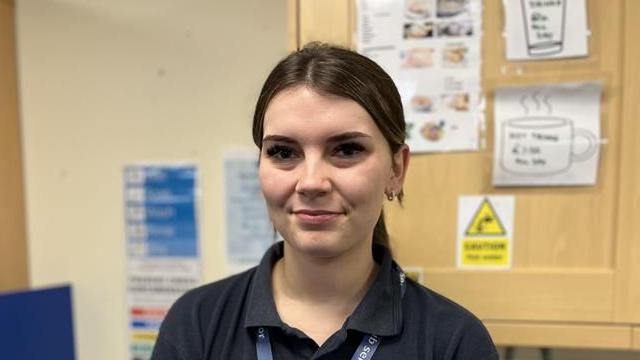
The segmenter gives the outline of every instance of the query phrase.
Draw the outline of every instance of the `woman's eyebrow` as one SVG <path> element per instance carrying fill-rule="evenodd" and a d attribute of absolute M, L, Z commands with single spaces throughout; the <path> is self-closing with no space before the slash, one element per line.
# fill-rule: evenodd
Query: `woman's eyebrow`
<path fill-rule="evenodd" d="M 334 135 L 328 138 L 326 142 L 339 142 L 353 139 L 358 138 L 371 138 L 371 135 L 362 132 L 356 131 L 350 131 L 352 132 L 347 132 Z M 264 142 L 270 141 L 273 142 L 296 143 L 296 141 L 289 137 L 281 135 L 267 135 L 261 140 Z"/>
<path fill-rule="evenodd" d="M 372 136 L 371 135 L 364 133 L 356 131 L 351 131 L 353 132 L 347 132 L 332 136 L 328 138 L 329 143 L 330 142 L 339 142 L 353 139 L 358 138 L 369 138 Z"/>
<path fill-rule="evenodd" d="M 269 141 L 276 142 L 295 143 L 296 141 L 288 137 L 280 135 L 268 135 L 264 137 L 263 136 L 262 142 Z"/>

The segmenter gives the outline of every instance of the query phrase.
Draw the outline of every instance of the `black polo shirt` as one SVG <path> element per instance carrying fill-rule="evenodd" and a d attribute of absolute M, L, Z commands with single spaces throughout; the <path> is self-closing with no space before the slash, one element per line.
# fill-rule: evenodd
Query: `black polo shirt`
<path fill-rule="evenodd" d="M 374 257 L 380 268 L 374 282 L 359 305 L 340 330 L 334 334 L 320 347 L 302 332 L 283 323 L 276 310 L 271 287 L 271 270 L 276 261 L 283 256 L 283 243 L 277 243 L 269 249 L 258 266 L 245 272 L 192 290 L 176 301 L 163 322 L 151 360 L 202 360 L 227 359 L 256 360 L 256 334 L 259 327 L 268 328 L 274 360 L 313 359 L 351 359 L 365 334 L 377 335 L 382 339 L 372 360 L 424 359 L 443 360 L 498 360 L 498 355 L 490 336 L 480 321 L 467 310 L 438 294 L 410 280 L 406 281 L 406 290 L 403 296 L 395 263 L 384 246 L 374 246 Z"/>

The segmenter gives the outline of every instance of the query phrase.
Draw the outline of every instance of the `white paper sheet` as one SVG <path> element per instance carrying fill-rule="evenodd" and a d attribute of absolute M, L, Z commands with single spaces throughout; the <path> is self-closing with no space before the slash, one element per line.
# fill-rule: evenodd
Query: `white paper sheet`
<path fill-rule="evenodd" d="M 589 34 L 587 27 L 587 17 L 585 0 L 503 0 L 505 10 L 506 24 L 505 32 L 507 47 L 507 60 L 537 60 L 561 58 L 579 57 L 588 56 L 588 46 L 587 41 Z"/>
<path fill-rule="evenodd" d="M 273 227 L 270 221 L 260 187 L 258 172 L 258 152 L 253 150 L 246 150 L 238 149 L 227 152 L 224 157 L 225 201 L 227 262 L 228 272 L 233 273 L 257 265 L 267 248 L 275 241 Z"/>
<path fill-rule="evenodd" d="M 525 87 L 507 87 L 496 90 L 495 99 L 495 134 L 493 180 L 494 186 L 545 186 L 568 185 L 592 185 L 596 184 L 600 149 L 600 106 L 602 87 L 601 83 L 591 82 L 589 83 L 574 83 Z"/>
<path fill-rule="evenodd" d="M 358 0 L 358 51 L 374 60 L 392 76 L 401 95 L 407 124 L 407 142 L 412 152 L 470 151 L 479 149 L 479 130 L 484 119 L 481 103 L 481 87 L 480 80 L 481 58 L 482 4 L 480 0 Z"/>

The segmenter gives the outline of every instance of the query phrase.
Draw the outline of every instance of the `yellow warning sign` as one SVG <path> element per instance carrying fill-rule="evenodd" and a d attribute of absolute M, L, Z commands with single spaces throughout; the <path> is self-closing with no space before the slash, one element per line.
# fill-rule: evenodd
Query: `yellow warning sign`
<path fill-rule="evenodd" d="M 465 235 L 470 236 L 505 236 L 506 231 L 496 212 L 488 199 L 485 198 L 475 213 L 465 232 Z"/>
<path fill-rule="evenodd" d="M 458 223 L 458 232 L 456 261 L 458 268 L 496 270 L 501 269 L 506 270 L 511 268 L 513 252 L 513 227 L 515 200 L 514 196 L 502 195 L 484 195 L 480 196 L 461 196 L 459 200 Z"/>
<path fill-rule="evenodd" d="M 509 264 L 509 257 L 510 251 L 509 247 L 510 241 L 508 238 L 464 238 L 462 245 L 462 265 L 482 265 L 505 266 Z"/>

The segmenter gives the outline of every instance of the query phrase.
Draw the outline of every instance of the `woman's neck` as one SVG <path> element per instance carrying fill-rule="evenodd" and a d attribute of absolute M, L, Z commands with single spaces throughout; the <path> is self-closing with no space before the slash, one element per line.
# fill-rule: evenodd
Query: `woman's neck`
<path fill-rule="evenodd" d="M 323 344 L 332 334 L 338 331 L 360 302 L 373 281 L 377 272 L 377 267 L 372 256 L 371 244 L 366 248 L 353 250 L 333 258 L 311 256 L 297 251 L 285 242 L 284 257 L 275 264 L 272 273 L 272 284 L 275 304 L 281 319 L 290 326 L 300 329 L 319 345 Z"/>
<path fill-rule="evenodd" d="M 284 247 L 284 257 L 274 266 L 274 290 L 287 297 L 310 303 L 326 303 L 340 304 L 359 303 L 374 278 L 377 268 L 372 255 L 371 245 L 355 248 L 336 257 L 317 257 L 299 252 L 285 242 Z"/>

